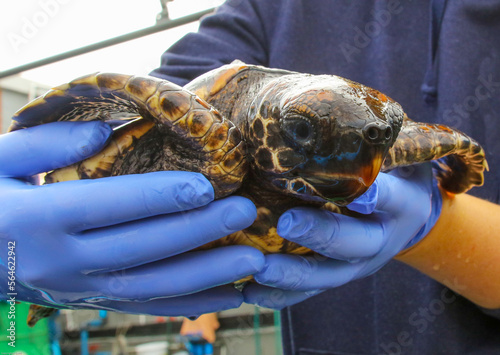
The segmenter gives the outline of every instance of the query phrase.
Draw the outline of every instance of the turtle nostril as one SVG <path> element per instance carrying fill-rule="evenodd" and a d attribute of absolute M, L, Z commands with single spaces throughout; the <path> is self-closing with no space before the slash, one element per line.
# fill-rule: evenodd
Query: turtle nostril
<path fill-rule="evenodd" d="M 363 130 L 364 136 L 369 142 L 374 143 L 384 143 L 392 138 L 392 128 L 385 124 L 373 123 L 366 126 Z"/>
<path fill-rule="evenodd" d="M 370 127 L 366 130 L 367 136 L 370 140 L 376 140 L 379 136 L 379 131 L 376 127 L 372 126 L 373 127 Z"/>
<path fill-rule="evenodd" d="M 385 136 L 386 140 L 390 140 L 392 137 L 392 128 L 389 126 L 388 126 L 385 131 Z"/>

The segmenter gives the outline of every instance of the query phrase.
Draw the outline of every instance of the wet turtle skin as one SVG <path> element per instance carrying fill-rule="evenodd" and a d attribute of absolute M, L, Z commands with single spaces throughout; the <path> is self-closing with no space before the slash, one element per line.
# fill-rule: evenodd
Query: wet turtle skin
<path fill-rule="evenodd" d="M 482 185 L 484 171 L 487 167 L 484 151 L 478 143 L 461 132 L 445 126 L 413 122 L 408 118 L 398 103 L 376 90 L 337 76 L 305 74 L 250 65 L 236 61 L 198 77 L 183 88 L 162 79 L 116 74 L 91 74 L 55 88 L 22 108 L 15 115 L 10 129 L 14 130 L 55 121 L 110 120 L 123 120 L 124 124 L 115 130 L 112 140 L 104 150 L 90 159 L 47 174 L 44 183 L 166 170 L 196 171 L 204 174 L 213 185 L 216 199 L 235 194 L 249 197 L 258 207 L 258 219 L 248 228 L 201 247 L 208 248 L 236 244 L 250 245 L 266 253 L 310 254 L 311 250 L 280 238 L 276 232 L 277 220 L 282 213 L 295 206 L 315 206 L 339 213 L 355 215 L 344 207 L 367 190 L 379 172 L 436 159 L 435 172 L 442 189 L 453 194 L 462 193 L 474 186 Z M 32 323 L 42 311 L 33 312 Z"/>

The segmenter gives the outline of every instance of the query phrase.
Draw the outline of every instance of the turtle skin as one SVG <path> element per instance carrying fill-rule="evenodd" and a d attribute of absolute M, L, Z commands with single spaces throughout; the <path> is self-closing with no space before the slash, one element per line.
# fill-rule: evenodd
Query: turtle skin
<path fill-rule="evenodd" d="M 484 151 L 478 143 L 463 133 L 447 126 L 414 122 L 408 118 L 399 104 L 382 93 L 358 83 L 334 75 L 312 75 L 250 65 L 236 61 L 198 77 L 183 88 L 162 79 L 107 73 L 98 73 L 79 78 L 55 88 L 23 107 L 14 115 L 10 131 L 55 121 L 71 121 L 106 120 L 118 125 L 111 141 L 100 153 L 79 163 L 51 172 L 45 176 L 45 183 L 167 170 L 200 171 L 213 185 L 216 199 L 235 194 L 247 197 L 257 205 L 258 217 L 251 227 L 200 247 L 204 249 L 236 244 L 250 245 L 266 253 L 312 254 L 311 250 L 277 236 L 276 227 L 279 216 L 290 208 L 298 206 L 313 206 L 344 214 L 357 215 L 344 207 L 367 190 L 379 172 L 428 161 L 435 161 L 434 170 L 441 188 L 451 194 L 463 193 L 475 186 L 482 185 L 487 164 Z M 28 322 L 33 325 L 46 311 L 38 305 Z"/>

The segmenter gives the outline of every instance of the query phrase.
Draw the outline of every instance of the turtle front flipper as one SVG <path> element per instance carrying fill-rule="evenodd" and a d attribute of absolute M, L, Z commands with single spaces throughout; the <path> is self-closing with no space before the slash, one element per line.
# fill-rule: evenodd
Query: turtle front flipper
<path fill-rule="evenodd" d="M 216 199 L 225 196 L 235 191 L 241 184 L 247 169 L 247 163 L 245 157 L 245 145 L 238 128 L 231 122 L 223 118 L 217 110 L 196 95 L 170 82 L 156 78 L 107 73 L 100 73 L 79 78 L 51 90 L 44 95 L 27 104 L 14 115 L 10 131 L 56 121 L 76 121 L 129 119 L 134 116 L 140 115 L 144 120 L 155 123 L 155 127 L 145 135 L 160 137 L 165 146 L 165 152 L 157 151 L 158 157 L 168 162 L 168 158 L 160 155 L 178 156 L 187 158 L 158 166 L 151 166 L 150 170 L 120 172 L 120 174 L 165 170 L 185 170 L 203 173 L 210 181 L 214 187 Z M 144 137 L 139 140 L 146 152 Z M 111 158 L 107 156 L 108 163 L 113 163 Z M 156 138 L 149 142 L 159 142 Z"/>
<path fill-rule="evenodd" d="M 476 141 L 459 131 L 443 125 L 420 123 L 406 119 L 395 143 L 390 149 L 382 167 L 384 171 L 401 166 L 406 166 L 427 161 L 436 160 L 436 176 L 442 188 L 452 194 L 464 193 L 474 186 L 481 186 L 484 181 L 484 170 L 488 168 L 484 150 Z"/>
<path fill-rule="evenodd" d="M 112 176 L 117 170 L 117 165 L 134 150 L 141 138 L 154 131 L 155 127 L 153 122 L 139 118 L 125 124 L 115 129 L 111 139 L 103 150 L 91 157 L 84 160 L 62 168 L 53 171 L 45 175 L 44 180 L 46 184 L 65 181 L 87 179 L 93 179 Z M 143 165 L 147 167 L 151 165 L 143 159 Z"/>

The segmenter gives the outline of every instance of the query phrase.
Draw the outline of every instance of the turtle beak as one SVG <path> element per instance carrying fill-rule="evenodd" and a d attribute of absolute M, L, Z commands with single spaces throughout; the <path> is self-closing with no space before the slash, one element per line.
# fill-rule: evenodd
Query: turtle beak
<path fill-rule="evenodd" d="M 299 174 L 311 187 L 313 194 L 323 199 L 341 206 L 349 204 L 356 198 L 363 194 L 374 182 L 381 168 L 385 155 L 381 152 L 377 152 L 364 162 L 360 162 L 358 166 L 353 162 L 345 166 L 343 171 L 334 170 L 326 171 L 316 171 L 312 174 Z"/>
<path fill-rule="evenodd" d="M 369 187 L 372 185 L 379 173 L 384 159 L 382 154 L 376 154 L 373 158 L 371 164 L 367 164 L 361 168 L 360 175 L 360 181 L 364 186 Z"/>
<path fill-rule="evenodd" d="M 304 180 L 311 186 L 312 194 L 319 197 L 323 200 L 331 202 L 337 205 L 342 206 L 349 204 L 356 198 L 365 192 L 369 186 L 365 185 L 361 178 L 357 178 L 353 176 L 352 178 L 338 177 L 337 178 L 331 177 L 327 178 L 311 177 L 303 177 Z"/>

